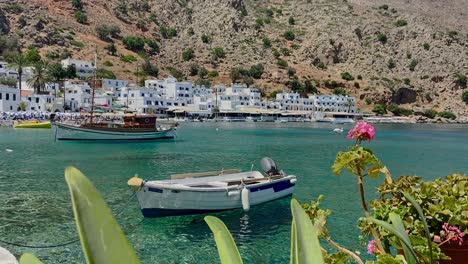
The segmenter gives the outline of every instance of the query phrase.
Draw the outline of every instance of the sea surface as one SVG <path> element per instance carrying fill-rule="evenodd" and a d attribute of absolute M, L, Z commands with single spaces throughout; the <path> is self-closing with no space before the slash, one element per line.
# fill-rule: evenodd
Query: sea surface
<path fill-rule="evenodd" d="M 336 134 L 331 131 L 337 126 L 313 123 L 182 123 L 178 130 L 178 137 L 175 141 L 102 143 L 94 142 L 55 142 L 51 130 L 0 128 L 0 239 L 27 245 L 50 245 L 63 243 L 75 239 L 77 235 L 67 186 L 64 179 L 64 169 L 68 166 L 75 166 L 92 180 L 112 209 L 143 263 L 219 263 L 213 236 L 204 221 L 202 215 L 144 219 L 136 202 L 126 184 L 127 180 L 136 174 L 144 179 L 163 179 L 174 173 L 210 171 L 220 169 L 235 169 L 250 170 L 253 163 L 255 169 L 259 169 L 259 160 L 266 156 L 273 158 L 279 167 L 289 174 L 297 175 L 298 179 L 294 197 L 304 203 L 317 198 L 321 193 L 325 196 L 323 206 L 333 211 L 328 220 L 330 235 L 339 243 L 353 250 L 360 250 L 363 256 L 368 257 L 358 241 L 357 219 L 363 215 L 360 204 L 356 179 L 348 174 L 336 176 L 330 170 L 337 151 L 345 150 L 353 143 L 345 138 L 346 133 Z M 457 172 L 468 173 L 468 125 L 395 125 L 376 125 L 376 138 L 367 144 L 390 170 L 394 176 L 405 175 L 418 175 L 428 180 Z M 246 263 L 289 263 L 291 213 L 289 207 L 290 199 L 286 198 L 254 207 L 246 214 L 241 209 L 212 214 L 222 219 L 230 230 Z M 46 263 L 85 263 L 79 243 L 57 248 L 37 249 L 7 245 L 0 242 L 0 246 L 7 248 L 16 255 L 30 251 Z M 383 181 L 381 177 L 375 180 L 366 179 L 365 185 L 368 199 L 375 197 L 375 188 Z M 344 125 L 345 131 L 352 126 Z"/>

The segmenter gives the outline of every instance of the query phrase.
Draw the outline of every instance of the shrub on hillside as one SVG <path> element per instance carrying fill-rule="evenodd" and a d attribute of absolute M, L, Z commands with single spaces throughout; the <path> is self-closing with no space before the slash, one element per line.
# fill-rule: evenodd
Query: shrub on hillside
<path fill-rule="evenodd" d="M 418 65 L 418 61 L 415 59 L 414 59 L 410 62 L 409 67 L 410 71 L 414 71 L 416 66 Z"/>
<path fill-rule="evenodd" d="M 71 0 L 71 3 L 73 7 L 74 8 L 78 10 L 82 10 L 84 6 L 81 0 Z"/>
<path fill-rule="evenodd" d="M 249 72 L 249 76 L 256 79 L 260 79 L 262 75 L 264 72 L 264 66 L 261 64 L 251 65 Z"/>
<path fill-rule="evenodd" d="M 143 38 L 136 36 L 127 36 L 122 39 L 125 48 L 127 48 L 128 50 L 137 51 L 142 51 L 144 48 L 145 42 Z"/>
<path fill-rule="evenodd" d="M 189 75 L 192 76 L 196 76 L 198 74 L 199 68 L 200 68 L 198 64 L 194 63 L 193 63 L 189 65 Z"/>
<path fill-rule="evenodd" d="M 203 34 L 201 37 L 202 42 L 205 43 L 211 43 L 212 39 L 212 36 L 210 35 Z"/>
<path fill-rule="evenodd" d="M 377 36 L 377 40 L 383 44 L 385 44 L 388 40 L 387 36 L 386 35 L 386 34 L 379 32 Z"/>
<path fill-rule="evenodd" d="M 391 57 L 388 61 L 387 65 L 389 69 L 392 69 L 396 67 L 396 63 L 395 62 Z"/>
<path fill-rule="evenodd" d="M 430 109 L 426 110 L 425 111 L 423 114 L 424 117 L 430 118 L 432 119 L 436 117 L 438 113 L 434 110 Z"/>
<path fill-rule="evenodd" d="M 376 113 L 378 115 L 383 115 L 387 113 L 387 110 L 385 105 L 381 104 L 376 104 L 373 109 L 372 112 Z"/>
<path fill-rule="evenodd" d="M 167 69 L 171 75 L 179 81 L 184 80 L 185 78 L 184 74 L 183 73 L 183 72 L 178 69 L 174 67 L 167 67 Z"/>
<path fill-rule="evenodd" d="M 314 94 L 318 93 L 318 92 L 317 88 L 313 85 L 311 80 L 306 80 L 304 83 L 304 91 L 307 93 L 312 93 Z"/>
<path fill-rule="evenodd" d="M 263 47 L 265 48 L 269 48 L 273 45 L 271 45 L 271 40 L 269 38 L 265 37 L 262 39 L 263 45 Z"/>
<path fill-rule="evenodd" d="M 347 81 L 351 81 L 354 80 L 354 77 L 348 72 L 345 72 L 341 73 L 342 80 L 343 79 Z"/>
<path fill-rule="evenodd" d="M 75 18 L 77 22 L 81 23 L 82 24 L 86 24 L 87 22 L 87 16 L 84 12 L 80 11 L 76 11 L 74 15 Z"/>
<path fill-rule="evenodd" d="M 294 17 L 290 16 L 292 17 L 289 17 L 288 22 L 290 25 L 295 25 L 295 21 Z"/>
<path fill-rule="evenodd" d="M 212 58 L 215 60 L 217 60 L 221 58 L 225 58 L 225 52 L 223 48 L 221 47 L 215 47 L 214 49 L 213 47 L 211 54 L 212 54 Z"/>
<path fill-rule="evenodd" d="M 100 24 L 95 27 L 95 30 L 97 35 L 101 40 L 108 41 L 110 40 L 109 36 L 110 34 L 110 30 L 108 26 L 104 24 Z"/>
<path fill-rule="evenodd" d="M 103 68 L 98 68 L 96 73 L 97 77 L 97 78 L 104 79 L 116 79 L 116 75 L 111 71 Z"/>
<path fill-rule="evenodd" d="M 138 60 L 132 55 L 127 55 L 123 56 L 119 59 L 122 61 L 128 63 L 136 62 Z"/>
<path fill-rule="evenodd" d="M 218 71 L 214 70 L 208 72 L 208 77 L 211 78 L 215 78 L 219 76 L 219 75 Z"/>
<path fill-rule="evenodd" d="M 343 96 L 347 95 L 346 90 L 340 87 L 338 87 L 334 89 L 333 92 L 334 95 L 339 95 Z"/>
<path fill-rule="evenodd" d="M 457 73 L 456 75 L 455 73 L 456 83 L 457 85 L 465 88 L 467 85 L 467 76 L 465 74 L 461 73 Z"/>
<path fill-rule="evenodd" d="M 184 61 L 188 61 L 192 59 L 194 56 L 194 50 L 191 48 L 187 48 L 189 49 L 184 50 L 182 54 L 182 57 Z"/>
<path fill-rule="evenodd" d="M 430 48 L 430 44 L 426 43 L 425 44 L 424 42 L 423 47 L 425 50 L 429 50 Z"/>
<path fill-rule="evenodd" d="M 468 105 L 468 91 L 464 91 L 466 92 L 463 92 L 462 97 L 463 102 Z"/>
<path fill-rule="evenodd" d="M 283 33 L 283 37 L 287 40 L 291 41 L 295 39 L 295 33 L 291 30 L 289 30 Z"/>
<path fill-rule="evenodd" d="M 288 63 L 284 60 L 282 59 L 278 59 L 277 62 L 277 66 L 278 64 L 279 68 L 286 69 L 288 67 Z"/>
<path fill-rule="evenodd" d="M 159 69 L 155 66 L 157 65 L 152 64 L 149 60 L 146 60 L 142 65 L 142 69 L 146 74 L 154 77 L 158 77 Z"/>
<path fill-rule="evenodd" d="M 167 27 L 162 25 L 161 27 L 160 25 L 160 33 L 163 38 L 168 39 L 172 38 L 173 37 L 177 36 L 177 30 L 174 28 Z"/>
<path fill-rule="evenodd" d="M 150 49 L 150 53 L 153 54 L 159 53 L 160 51 L 159 45 L 154 41 L 151 39 L 145 39 L 146 44 L 147 44 Z"/>
<path fill-rule="evenodd" d="M 402 27 L 408 25 L 408 22 L 407 21 L 403 19 L 400 19 L 395 22 L 395 26 L 400 27 Z"/>
<path fill-rule="evenodd" d="M 443 112 L 439 112 L 438 115 L 439 116 L 445 118 L 454 120 L 455 118 L 456 120 L 456 115 L 449 111 L 441 111 Z"/>
<path fill-rule="evenodd" d="M 402 108 L 396 105 L 397 104 L 393 104 L 389 106 L 388 106 L 387 110 L 391 111 L 395 116 L 409 116 L 415 113 L 414 112 L 414 111 L 410 109 Z"/>

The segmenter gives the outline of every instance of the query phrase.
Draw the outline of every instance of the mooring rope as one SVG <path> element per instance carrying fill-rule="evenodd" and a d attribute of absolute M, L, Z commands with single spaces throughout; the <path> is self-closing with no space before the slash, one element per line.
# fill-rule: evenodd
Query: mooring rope
<path fill-rule="evenodd" d="M 62 243 L 58 244 L 46 245 L 29 245 L 7 241 L 0 239 L 0 243 L 11 245 L 19 247 L 32 248 L 53 248 L 65 246 L 79 242 L 81 240 L 78 238 Z M 124 206 L 115 216 L 116 217 L 120 215 L 124 212 L 127 207 L 128 206 Z M 125 204 L 126 205 L 136 194 L 136 192 L 133 192 L 128 199 Z"/>

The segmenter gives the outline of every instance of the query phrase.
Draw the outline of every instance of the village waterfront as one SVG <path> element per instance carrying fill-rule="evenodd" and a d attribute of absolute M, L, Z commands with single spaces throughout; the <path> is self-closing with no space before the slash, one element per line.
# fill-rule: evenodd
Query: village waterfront
<path fill-rule="evenodd" d="M 346 132 L 353 125 L 343 125 L 345 133 L 337 134 L 331 131 L 337 126 L 317 123 L 182 123 L 178 130 L 178 137 L 174 140 L 154 142 L 105 143 L 89 142 L 55 142 L 51 130 L 17 130 L 10 128 L 0 128 L 0 237 L 5 240 L 31 245 L 58 244 L 77 238 L 69 196 L 63 173 L 66 166 L 75 166 L 86 174 L 94 183 L 109 204 L 137 252 L 143 263 L 218 263 L 218 256 L 212 234 L 203 220 L 203 215 L 146 219 L 142 217 L 137 204 L 126 184 L 127 179 L 137 174 L 144 179 L 162 179 L 176 173 L 238 168 L 249 171 L 253 163 L 258 170 L 259 160 L 266 155 L 273 158 L 281 169 L 298 177 L 297 186 L 294 197 L 305 203 L 321 194 L 325 195 L 324 206 L 334 211 L 329 218 L 331 235 L 339 242 L 351 249 L 358 249 L 365 255 L 365 251 L 357 242 L 358 230 L 355 222 L 363 214 L 355 197 L 358 191 L 353 177 L 349 175 L 334 176 L 330 168 L 338 151 L 345 149 L 352 143 L 344 137 Z M 404 174 L 417 174 L 428 180 L 457 172 L 468 173 L 468 126 L 459 124 L 444 125 L 440 124 L 383 124 L 376 126 L 376 138 L 368 144 L 388 167 L 394 176 Z M 290 215 L 288 198 L 250 208 L 250 212 L 244 213 L 241 209 L 214 214 L 223 220 L 231 231 L 247 263 L 286 263 L 289 259 Z M 26 252 L 33 253 L 46 263 L 80 263 L 84 261 L 79 243 L 51 249 L 39 249 L 23 248 L 0 244 L 17 255 Z M 372 195 L 375 188 L 381 180 L 369 182 L 367 193 Z"/>

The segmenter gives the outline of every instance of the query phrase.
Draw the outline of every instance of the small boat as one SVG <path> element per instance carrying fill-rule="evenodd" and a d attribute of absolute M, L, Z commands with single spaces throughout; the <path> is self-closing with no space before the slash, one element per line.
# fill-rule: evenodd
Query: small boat
<path fill-rule="evenodd" d="M 269 158 L 263 158 L 260 163 L 264 173 L 257 171 L 242 172 L 238 170 L 227 170 L 197 173 L 180 174 L 172 175 L 170 180 L 161 180 L 149 181 L 134 177 L 128 181 L 129 187 L 135 191 L 144 217 L 157 217 L 206 213 L 241 208 L 248 212 L 250 206 L 267 202 L 287 196 L 292 195 L 296 182 L 296 175 L 287 175 L 282 171 L 278 171 L 275 162 Z"/>
<path fill-rule="evenodd" d="M 343 133 L 344 129 L 342 128 L 336 128 L 332 130 L 334 131 L 332 132 L 339 133 Z"/>
<path fill-rule="evenodd" d="M 145 140 L 170 139 L 175 137 L 175 126 L 160 126 L 156 124 L 156 116 L 152 115 L 136 115 L 134 116 L 123 116 L 123 122 L 105 121 L 89 123 L 79 125 L 60 123 L 54 123 L 55 129 L 55 137 L 59 140 Z"/>
<path fill-rule="evenodd" d="M 50 129 L 51 127 L 51 122 L 49 121 L 42 121 L 35 120 L 31 121 L 22 121 L 18 123 L 13 125 L 13 128 L 35 128 L 46 129 Z"/>

